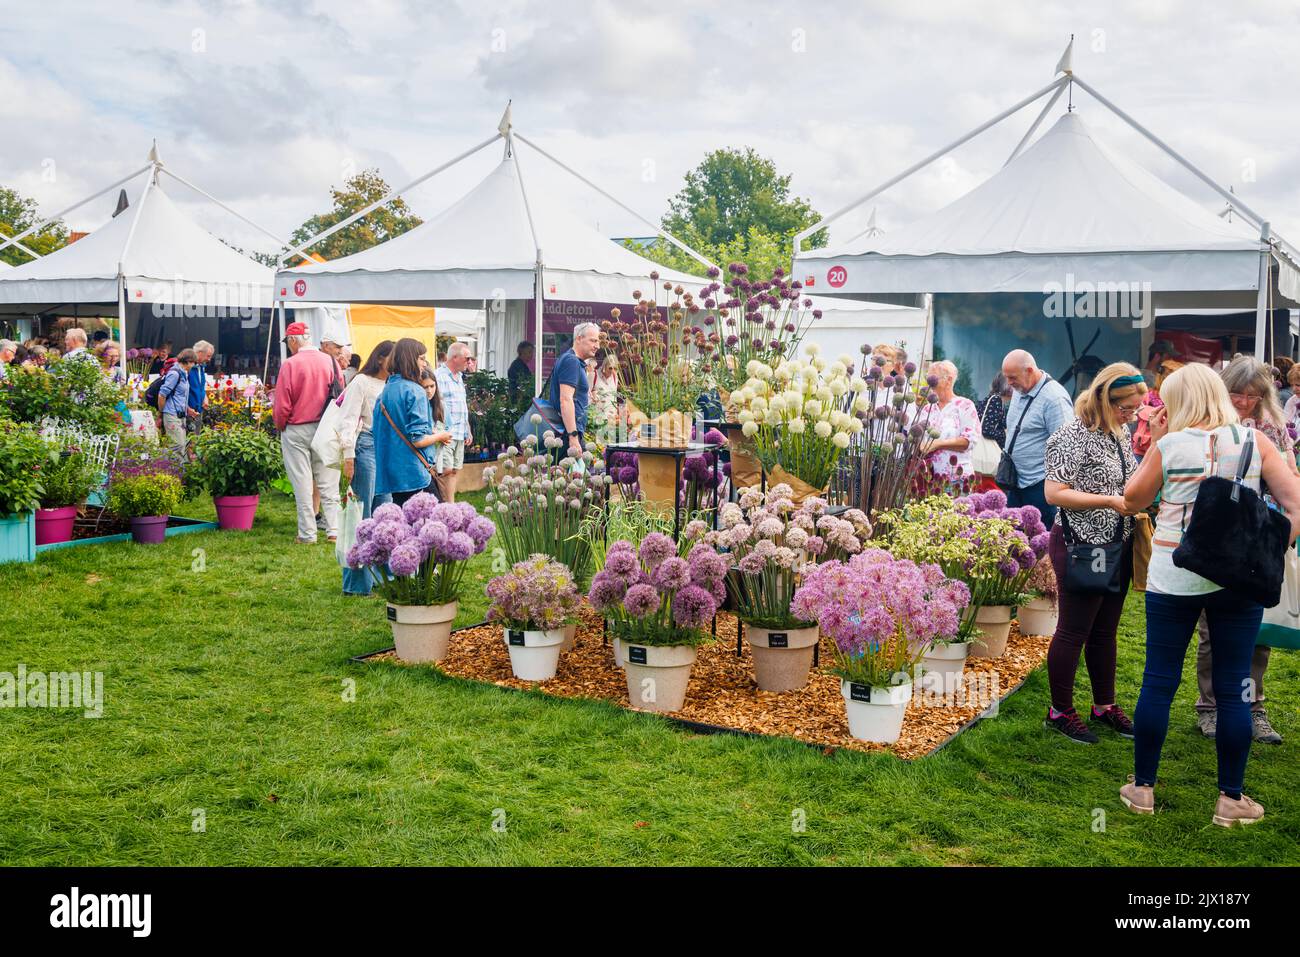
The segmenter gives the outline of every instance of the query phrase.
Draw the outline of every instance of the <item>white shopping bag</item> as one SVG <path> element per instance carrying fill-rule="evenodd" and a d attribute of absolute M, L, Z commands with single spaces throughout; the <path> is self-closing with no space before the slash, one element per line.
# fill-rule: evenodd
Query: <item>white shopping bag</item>
<path fill-rule="evenodd" d="M 1256 643 L 1277 648 L 1300 649 L 1300 557 L 1294 544 L 1285 554 L 1284 577 L 1279 604 L 1264 610 L 1260 631 Z"/>
<path fill-rule="evenodd" d="M 340 442 L 339 427 L 341 423 L 341 408 L 343 401 L 343 394 L 327 404 L 312 441 L 312 450 L 330 468 L 342 469 L 342 454 Z"/>
<path fill-rule="evenodd" d="M 339 531 L 336 543 L 336 559 L 341 566 L 346 566 L 346 556 L 356 542 L 356 529 L 362 519 L 363 511 L 360 500 L 349 487 L 344 506 L 341 511 Z"/>

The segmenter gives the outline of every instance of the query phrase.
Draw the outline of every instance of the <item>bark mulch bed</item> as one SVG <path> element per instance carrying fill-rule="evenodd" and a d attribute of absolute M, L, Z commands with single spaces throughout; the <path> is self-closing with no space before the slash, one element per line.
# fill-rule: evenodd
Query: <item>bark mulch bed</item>
<path fill-rule="evenodd" d="M 814 667 L 805 688 L 783 693 L 757 691 L 747 644 L 736 657 L 736 618 L 728 612 L 718 613 L 716 642 L 699 647 L 684 706 L 670 718 L 754 734 L 787 737 L 822 748 L 828 754 L 839 748 L 861 751 L 889 751 L 907 760 L 931 753 L 988 709 L 992 699 L 1005 697 L 1045 660 L 1050 637 L 1020 635 L 1014 623 L 1005 655 L 997 659 L 969 658 L 966 665 L 966 688 L 984 689 L 980 700 L 971 700 L 960 690 L 946 701 L 921 693 L 909 702 L 899 742 L 890 747 L 850 738 L 839 679 Z M 575 648 L 561 655 L 557 676 L 548 682 L 526 682 L 513 678 L 500 626 L 483 625 L 454 632 L 448 657 L 436 667 L 451 676 L 519 690 L 534 688 L 555 697 L 605 700 L 630 709 L 625 674 L 614 662 L 612 647 L 604 642 L 600 617 L 584 606 Z M 386 661 L 408 667 L 390 651 L 367 657 L 366 662 Z M 833 644 L 823 637 L 819 656 L 822 665 L 832 660 Z"/>

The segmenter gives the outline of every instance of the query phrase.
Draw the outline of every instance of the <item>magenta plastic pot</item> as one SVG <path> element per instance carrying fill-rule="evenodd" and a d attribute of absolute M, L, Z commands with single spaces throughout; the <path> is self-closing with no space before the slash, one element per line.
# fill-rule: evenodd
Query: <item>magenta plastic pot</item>
<path fill-rule="evenodd" d="M 156 544 L 164 542 L 168 519 L 167 515 L 161 516 L 151 516 L 135 517 L 130 520 L 131 530 L 134 542 L 142 544 Z"/>
<path fill-rule="evenodd" d="M 219 528 L 223 530 L 239 530 L 246 531 L 252 529 L 259 500 L 259 494 L 244 496 L 223 496 L 214 498 Z"/>
<path fill-rule="evenodd" d="M 74 505 L 53 509 L 36 509 L 35 514 L 35 544 L 39 546 L 69 541 L 73 536 L 73 529 L 78 507 Z"/>

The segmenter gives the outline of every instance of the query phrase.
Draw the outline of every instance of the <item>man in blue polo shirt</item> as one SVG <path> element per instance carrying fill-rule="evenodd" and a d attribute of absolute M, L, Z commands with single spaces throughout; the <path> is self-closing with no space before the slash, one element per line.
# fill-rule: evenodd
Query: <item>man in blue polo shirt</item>
<path fill-rule="evenodd" d="M 1046 525 L 1050 528 L 1056 517 L 1056 507 L 1047 504 L 1044 489 L 1046 444 L 1050 436 L 1074 417 L 1073 401 L 1063 386 L 1037 367 L 1034 357 L 1026 350 L 1013 350 L 1003 360 L 1002 371 L 1014 393 L 1006 414 L 1006 434 L 1004 448 L 1012 459 L 1017 475 L 1015 485 L 1000 485 L 1012 507 L 1032 505 L 1038 508 Z"/>
<path fill-rule="evenodd" d="M 196 360 L 189 373 L 188 415 L 187 430 L 196 434 L 202 430 L 203 415 L 207 402 L 206 377 L 206 368 L 215 351 L 211 343 L 201 340 L 193 345 Z"/>
<path fill-rule="evenodd" d="M 582 437 L 585 430 L 589 400 L 589 383 L 585 363 L 595 355 L 599 347 L 600 326 L 593 322 L 583 322 L 574 327 L 573 346 L 560 356 L 551 374 L 549 401 L 552 406 L 560 411 L 564 431 L 560 437 L 564 444 L 561 449 L 581 456 L 583 449 Z"/>

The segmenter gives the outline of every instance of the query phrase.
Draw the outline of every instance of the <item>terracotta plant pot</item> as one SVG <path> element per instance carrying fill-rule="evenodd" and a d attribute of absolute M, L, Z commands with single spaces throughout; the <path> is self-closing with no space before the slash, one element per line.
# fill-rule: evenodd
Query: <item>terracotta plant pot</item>
<path fill-rule="evenodd" d="M 1001 657 L 1005 651 L 1009 634 L 1011 619 L 1011 609 L 1009 605 L 981 606 L 976 612 L 976 622 L 978 626 L 978 633 L 972 642 L 969 657 L 992 658 Z"/>
<path fill-rule="evenodd" d="M 888 744 L 896 742 L 900 734 L 907 703 L 912 695 L 912 683 L 888 687 L 873 687 L 841 679 L 841 691 L 845 701 L 846 712 L 851 736 L 860 740 Z"/>
<path fill-rule="evenodd" d="M 158 544 L 164 541 L 169 516 L 164 515 L 160 516 L 148 516 L 134 517 L 130 519 L 131 534 L 135 542 L 141 544 Z"/>
<path fill-rule="evenodd" d="M 35 545 L 43 545 L 70 541 L 73 536 L 73 529 L 78 507 L 74 505 L 52 509 L 36 509 L 35 514 Z"/>
<path fill-rule="evenodd" d="M 213 499 L 217 514 L 219 529 L 249 531 L 253 526 L 259 500 L 259 496 L 255 494 L 244 496 L 220 496 Z"/>
<path fill-rule="evenodd" d="M 744 632 L 754 663 L 754 673 L 758 689 L 762 691 L 783 692 L 801 688 L 806 685 L 819 635 L 818 626 L 793 629 L 765 629 L 745 623 Z"/>
<path fill-rule="evenodd" d="M 525 630 L 503 629 L 503 635 L 510 656 L 512 671 L 515 677 L 527 681 L 545 681 L 555 677 L 562 646 L 565 640 L 565 629 L 539 630 Z"/>
<path fill-rule="evenodd" d="M 630 703 L 633 708 L 657 712 L 670 712 L 680 710 L 683 705 L 692 667 L 696 657 L 696 646 L 684 645 L 661 646 L 629 644 L 624 645 L 625 670 Z"/>
<path fill-rule="evenodd" d="M 1018 621 L 1020 634 L 1028 635 L 1051 636 L 1055 633 L 1058 620 L 1058 610 L 1055 601 L 1038 596 L 1018 608 Z"/>
<path fill-rule="evenodd" d="M 971 651 L 972 642 L 951 642 L 944 644 L 934 644 L 930 646 L 922 660 L 920 670 L 922 687 L 933 692 L 946 692 L 954 690 L 961 681 L 965 662 Z"/>
<path fill-rule="evenodd" d="M 447 655 L 452 624 L 458 611 L 458 602 L 427 606 L 387 604 L 387 615 L 392 629 L 397 655 L 401 660 L 414 663 L 440 662 Z"/>

